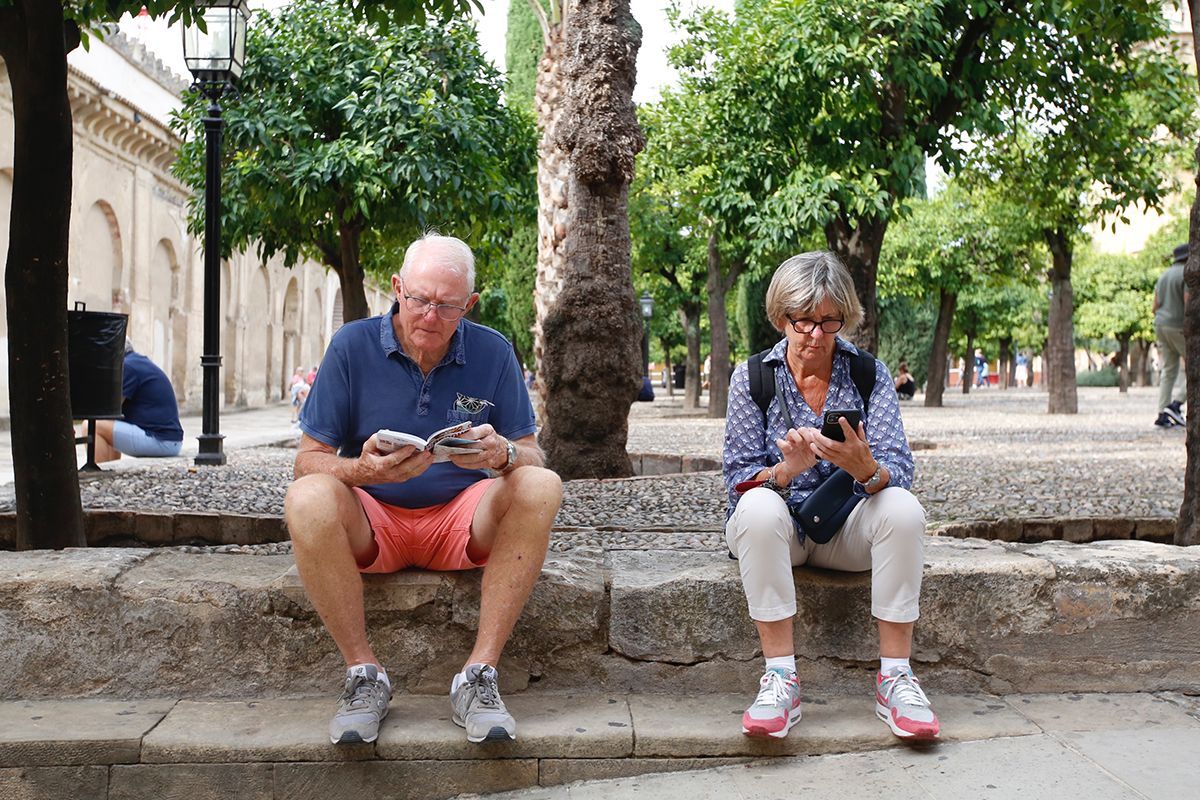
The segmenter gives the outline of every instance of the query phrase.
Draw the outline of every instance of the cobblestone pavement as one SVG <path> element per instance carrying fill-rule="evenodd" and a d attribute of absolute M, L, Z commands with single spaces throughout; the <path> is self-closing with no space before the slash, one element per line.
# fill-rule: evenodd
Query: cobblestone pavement
<path fill-rule="evenodd" d="M 917 475 L 914 490 L 925 506 L 931 529 L 951 522 L 1017 516 L 1175 516 L 1182 498 L 1185 457 L 1183 429 L 1159 430 L 1152 425 L 1157 389 L 1135 388 L 1123 396 L 1114 389 L 1080 388 L 1078 415 L 1047 415 L 1045 393 L 1039 391 L 984 389 L 967 396 L 948 392 L 943 409 L 924 408 L 919 397 L 903 409 L 906 428 L 915 448 Z M 568 483 L 556 527 L 555 549 L 587 544 L 618 548 L 646 546 L 717 549 L 723 546 L 724 494 L 718 472 Z M 291 470 L 295 435 L 287 424 L 286 407 L 280 407 L 279 437 L 285 444 L 231 450 L 227 467 L 197 468 L 178 458 L 165 463 L 145 460 L 82 481 L 84 507 L 209 510 L 251 513 L 280 513 Z M 680 398 L 661 397 L 653 403 L 635 404 L 630 413 L 629 452 L 720 456 L 724 420 L 682 411 Z M 0 509 L 11 510 L 11 485 L 0 500 Z"/>

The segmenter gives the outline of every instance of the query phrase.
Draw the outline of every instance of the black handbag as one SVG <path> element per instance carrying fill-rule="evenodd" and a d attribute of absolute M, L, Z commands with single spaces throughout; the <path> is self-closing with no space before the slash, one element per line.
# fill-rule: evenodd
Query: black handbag
<path fill-rule="evenodd" d="M 793 519 L 807 538 L 819 544 L 827 543 L 835 536 L 855 507 L 864 497 L 853 492 L 854 478 L 842 468 L 838 468 L 797 507 L 788 506 Z M 780 411 L 787 428 L 794 427 L 792 414 L 784 391 L 776 374 L 776 393 L 780 400 Z"/>
<path fill-rule="evenodd" d="M 827 543 L 835 536 L 855 507 L 864 497 L 853 492 L 854 477 L 839 467 L 798 506 L 790 510 L 794 520 L 806 537 L 819 544 Z"/>

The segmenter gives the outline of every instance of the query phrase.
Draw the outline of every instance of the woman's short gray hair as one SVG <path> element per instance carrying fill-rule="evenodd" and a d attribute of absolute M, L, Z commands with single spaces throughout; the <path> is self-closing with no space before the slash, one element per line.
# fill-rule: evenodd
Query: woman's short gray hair
<path fill-rule="evenodd" d="M 461 240 L 455 237 L 441 235 L 435 230 L 430 230 L 409 245 L 406 251 L 399 274 L 401 278 L 405 278 L 412 263 L 421 252 L 430 246 L 441 256 L 436 260 L 438 264 L 465 276 L 469 293 L 473 293 L 475 285 L 475 258 L 469 246 Z"/>
<path fill-rule="evenodd" d="M 842 333 L 853 332 L 863 320 L 863 311 L 856 294 L 852 276 L 835 254 L 829 251 L 812 251 L 788 258 L 775 271 L 766 293 L 765 308 L 768 319 L 777 330 L 783 331 L 788 317 L 799 318 L 810 313 L 827 299 L 832 300 L 844 322 Z"/>

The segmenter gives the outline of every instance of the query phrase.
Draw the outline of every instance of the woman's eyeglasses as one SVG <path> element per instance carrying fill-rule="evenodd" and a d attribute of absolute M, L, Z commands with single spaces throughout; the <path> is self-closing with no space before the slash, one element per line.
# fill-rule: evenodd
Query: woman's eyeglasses
<path fill-rule="evenodd" d="M 800 319 L 792 319 L 788 316 L 788 320 L 795 332 L 802 334 L 810 334 L 814 332 L 816 328 L 820 327 L 823 332 L 829 334 L 834 334 L 841 330 L 844 324 L 844 320 L 836 318 L 817 320 L 808 319 L 804 318 Z"/>

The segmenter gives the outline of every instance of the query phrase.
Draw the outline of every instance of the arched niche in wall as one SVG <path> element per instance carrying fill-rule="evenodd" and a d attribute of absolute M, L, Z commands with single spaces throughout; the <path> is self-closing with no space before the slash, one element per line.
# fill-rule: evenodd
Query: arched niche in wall
<path fill-rule="evenodd" d="M 237 404 L 238 374 L 240 363 L 238 347 L 241 343 L 236 311 L 230 299 L 234 296 L 232 283 L 233 271 L 229 260 L 223 260 L 221 266 L 221 284 L 219 316 L 222 324 L 221 337 L 221 351 L 222 357 L 221 370 L 224 389 L 224 401 L 227 406 Z"/>
<path fill-rule="evenodd" d="M 169 239 L 159 239 L 151 259 L 149 278 L 149 296 L 151 343 L 150 349 L 151 359 L 174 379 L 172 370 L 173 360 L 171 332 L 172 284 L 179 268 L 175 247 Z M 180 344 L 186 349 L 185 343 Z"/>
<path fill-rule="evenodd" d="M 119 223 L 112 205 L 105 200 L 100 199 L 92 203 L 78 220 L 72 220 L 71 250 L 69 254 L 68 301 L 69 308 L 79 301 L 86 303 L 89 310 L 98 311 L 116 310 L 127 314 L 129 310 L 129 293 L 124 290 L 123 241 Z"/>
<path fill-rule="evenodd" d="M 300 314 L 300 301 L 299 282 L 293 275 L 288 281 L 283 304 L 283 349 L 280 373 L 280 393 L 286 395 L 289 389 L 291 376 L 295 368 L 300 365 L 300 345 L 301 341 Z"/>
<path fill-rule="evenodd" d="M 270 313 L 269 279 L 265 265 L 255 270 L 250 280 L 249 295 L 247 299 L 248 323 L 246 334 L 245 390 L 247 402 L 252 405 L 263 403 L 269 398 L 273 381 L 270 369 L 271 339 L 272 327 Z"/>
<path fill-rule="evenodd" d="M 177 258 L 171 261 L 170 283 L 169 330 L 170 375 L 178 403 L 182 404 L 186 401 L 188 390 L 188 368 L 190 363 L 188 341 L 188 297 L 186 272 Z M 169 241 L 164 240 L 169 246 Z"/>

